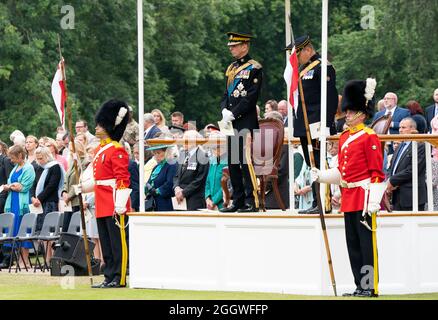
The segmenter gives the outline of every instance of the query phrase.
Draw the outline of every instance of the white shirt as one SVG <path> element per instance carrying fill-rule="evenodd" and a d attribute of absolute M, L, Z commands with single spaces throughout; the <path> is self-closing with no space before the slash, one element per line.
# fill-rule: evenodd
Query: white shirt
<path fill-rule="evenodd" d="M 388 114 L 392 116 L 390 117 L 392 117 L 394 113 L 396 108 L 398 107 L 396 106 L 390 110 L 388 109 L 386 109 L 385 115 L 389 115 Z"/>

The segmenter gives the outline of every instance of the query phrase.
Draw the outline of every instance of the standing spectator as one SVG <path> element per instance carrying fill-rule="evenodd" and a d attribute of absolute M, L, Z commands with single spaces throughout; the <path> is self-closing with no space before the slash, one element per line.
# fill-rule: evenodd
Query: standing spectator
<path fill-rule="evenodd" d="M 86 227 L 87 236 L 91 238 L 95 245 L 93 253 L 95 258 L 100 260 L 102 266 L 103 262 L 101 248 L 98 231 L 96 218 L 95 213 L 95 196 L 94 192 L 82 193 L 85 213 Z M 80 180 L 81 184 L 85 185 L 94 183 L 93 170 L 93 159 L 95 155 L 95 151 L 99 144 L 97 143 L 93 143 L 86 146 L 86 156 L 88 164 L 85 170 L 81 173 Z"/>
<path fill-rule="evenodd" d="M 151 152 L 146 150 L 147 147 L 149 147 L 146 140 L 154 138 L 159 134 L 161 133 L 161 131 L 155 123 L 154 116 L 150 113 L 145 113 L 144 116 L 144 132 L 145 148 L 145 152 L 144 156 L 145 162 L 146 164 L 152 157 L 152 156 Z"/>
<path fill-rule="evenodd" d="M 437 148 L 433 148 L 432 153 L 433 156 L 432 161 L 432 177 L 433 197 L 433 209 L 434 211 L 438 211 L 438 150 Z"/>
<path fill-rule="evenodd" d="M 411 100 L 407 102 L 406 106 L 407 108 L 410 112 L 411 116 L 415 121 L 417 126 L 417 130 L 419 134 L 427 133 L 428 128 L 426 120 L 424 116 L 423 110 L 419 103 L 417 101 Z"/>
<path fill-rule="evenodd" d="M 63 155 L 64 150 L 66 146 L 65 145 L 63 139 L 65 132 L 60 132 L 56 134 L 56 139 L 55 139 L 57 146 L 59 155 Z"/>
<path fill-rule="evenodd" d="M 214 144 L 210 147 L 211 151 L 211 157 L 210 157 L 208 173 L 205 188 L 205 198 L 207 209 L 212 210 L 217 210 L 223 208 L 223 192 L 222 188 L 221 183 L 223 168 L 227 166 L 227 159 L 226 150 L 225 146 L 224 146 Z M 225 139 L 224 135 L 217 131 L 214 133 L 210 133 L 209 137 L 212 139 Z"/>
<path fill-rule="evenodd" d="M 15 166 L 12 170 L 8 179 L 8 184 L 3 185 L 5 191 L 9 191 L 5 205 L 5 212 L 10 212 L 15 215 L 14 222 L 14 228 L 13 237 L 18 234 L 19 229 L 23 215 L 29 213 L 29 191 L 34 183 L 35 175 L 34 169 L 32 165 L 26 161 L 26 152 L 24 147 L 20 145 L 14 145 L 9 150 L 9 158 Z M 31 248 L 31 244 L 26 242 L 21 247 L 23 261 L 19 261 L 20 265 L 24 265 L 28 260 L 29 248 Z"/>
<path fill-rule="evenodd" d="M 75 125 L 76 134 L 78 134 L 81 132 L 85 134 L 87 138 L 87 142 L 90 143 L 94 142 L 98 142 L 98 140 L 93 134 L 89 132 L 87 121 L 81 119 L 77 121 Z"/>
<path fill-rule="evenodd" d="M 303 163 L 301 171 L 297 178 L 295 180 L 295 196 L 298 197 L 298 209 L 302 211 L 311 208 L 313 203 L 312 184 L 310 171 L 310 167 L 305 163 Z"/>
<path fill-rule="evenodd" d="M 379 100 L 376 106 L 377 112 L 384 111 L 385 109 L 385 101 L 386 100 L 383 99 Z"/>
<path fill-rule="evenodd" d="M 77 194 L 75 192 L 73 185 L 77 185 L 79 183 L 78 178 L 76 174 L 72 159 L 74 155 L 72 147 L 72 143 L 71 141 L 69 146 L 71 158 L 71 165 L 66 173 L 65 178 L 62 194 L 62 197 L 66 205 L 71 204 L 72 208 L 72 212 L 65 212 L 64 217 L 63 226 L 63 230 L 68 230 L 72 214 L 80 210 L 79 201 Z M 79 142 L 75 140 L 75 149 L 78 156 L 78 169 L 80 173 L 85 170 L 89 163 L 89 160 L 86 156 L 85 150 L 85 146 Z"/>
<path fill-rule="evenodd" d="M 391 92 L 385 93 L 384 102 L 385 110 L 376 113 L 373 119 L 373 121 L 377 120 L 384 115 L 391 115 L 392 119 L 391 124 L 389 130 L 390 134 L 399 134 L 399 129 L 400 121 L 406 117 L 411 116 L 409 110 L 402 108 L 397 105 L 398 99 L 397 95 Z"/>
<path fill-rule="evenodd" d="M 433 94 L 433 96 L 434 104 L 431 105 L 426 108 L 426 120 L 428 128 L 428 132 L 431 132 L 432 130 L 431 126 L 431 122 L 434 117 L 438 115 L 438 88 L 436 88 Z"/>
<path fill-rule="evenodd" d="M 390 169 L 390 177 L 387 182 L 387 193 L 392 193 L 392 203 L 394 207 L 394 210 L 403 211 L 413 211 L 412 194 L 412 143 L 409 141 L 405 141 L 400 144 L 393 157 Z M 418 207 L 419 211 L 424 211 L 427 196 L 425 174 L 426 168 L 425 147 L 424 143 L 418 143 Z M 410 134 L 417 133 L 415 120 L 409 117 L 402 120 L 399 125 L 400 134 Z"/>
<path fill-rule="evenodd" d="M 280 112 L 282 116 L 283 119 L 283 123 L 286 128 L 288 125 L 288 104 L 286 100 L 281 100 L 278 104 L 278 112 Z"/>
<path fill-rule="evenodd" d="M 139 129 L 138 124 L 135 120 L 133 114 L 133 110 L 131 106 L 128 106 L 128 114 L 129 118 L 128 119 L 128 123 L 122 138 L 121 143 L 126 142 L 132 147 L 138 142 L 139 138 Z"/>
<path fill-rule="evenodd" d="M 31 197 L 31 201 L 34 206 L 43 208 L 43 214 L 38 215 L 36 231 L 40 231 L 45 217 L 49 212 L 58 211 L 58 204 L 64 183 L 64 172 L 59 163 L 55 161 L 50 151 L 47 147 L 38 147 L 35 152 L 37 162 L 42 169 L 43 170 L 38 180 L 35 179 L 36 184 L 35 195 Z"/>
<path fill-rule="evenodd" d="M 81 143 L 82 145 L 87 146 L 89 144 L 88 141 L 87 136 L 83 133 L 81 132 L 76 135 L 75 140 Z"/>
<path fill-rule="evenodd" d="M 34 168 L 35 174 L 35 180 L 33 185 L 30 191 L 30 198 L 35 197 L 35 193 L 36 185 L 43 171 L 43 169 L 38 163 L 36 160 L 35 150 L 39 147 L 38 139 L 34 136 L 30 135 L 26 137 L 25 147 L 27 154 L 27 160 L 30 164 L 31 163 Z"/>
<path fill-rule="evenodd" d="M 184 123 L 184 116 L 182 112 L 176 111 L 171 114 L 171 120 L 172 126 L 174 126 L 183 127 Z"/>
<path fill-rule="evenodd" d="M 130 174 L 130 187 L 132 191 L 130 195 L 131 202 L 131 206 L 134 211 L 137 212 L 139 211 L 139 167 L 137 163 L 133 158 L 131 155 L 131 151 L 129 143 L 125 142 L 124 141 L 123 145 L 125 149 L 129 156 L 129 161 L 128 170 Z"/>
<path fill-rule="evenodd" d="M 155 122 L 155 118 L 153 114 L 151 113 L 145 113 L 144 116 L 144 139 L 146 140 L 154 138 L 157 134 L 157 133 L 161 133 L 161 131 Z"/>
<path fill-rule="evenodd" d="M 300 76 L 302 85 L 303 99 L 306 105 L 307 115 L 309 124 L 320 122 L 321 116 L 321 84 L 322 70 L 321 66 L 322 58 L 316 51 L 309 36 L 307 35 L 296 38 L 295 45 L 298 61 L 300 65 Z M 336 85 L 336 73 L 335 69 L 331 63 L 327 61 L 327 102 L 326 125 L 330 130 L 330 134 L 336 134 L 336 129 L 334 125 L 339 100 Z M 304 122 L 304 114 L 300 96 L 296 114 L 294 118 L 294 136 L 300 138 L 306 164 L 310 167 L 310 162 L 306 129 Z M 310 214 L 319 213 L 317 202 L 317 195 L 316 184 L 312 184 L 313 202 L 312 207 L 305 212 L 300 212 Z M 320 161 L 319 143 L 318 139 L 312 139 L 313 153 L 316 167 L 319 167 Z M 289 45 L 286 49 L 291 50 L 293 46 Z"/>
<path fill-rule="evenodd" d="M 39 145 L 44 145 L 46 147 L 51 151 L 53 158 L 61 164 L 65 172 L 66 171 L 68 170 L 68 163 L 66 159 L 58 153 L 58 150 L 56 142 L 54 139 L 47 137 L 43 137 L 43 144 L 41 144 Z"/>
<path fill-rule="evenodd" d="M 137 144 L 134 144 L 132 151 L 133 158 L 136 163 L 139 164 L 139 143 L 135 143 Z"/>
<path fill-rule="evenodd" d="M 329 142 L 327 150 L 328 154 L 327 160 L 329 169 L 330 168 L 334 168 L 338 167 L 338 142 Z M 338 211 L 340 208 L 341 195 L 341 191 L 339 185 L 334 184 L 330 184 L 330 191 L 332 196 L 331 199 L 332 209 Z"/>
<path fill-rule="evenodd" d="M 63 143 L 63 147 L 62 154 L 61 154 L 65 159 L 69 159 L 69 148 L 68 148 L 70 140 L 70 137 L 68 133 L 65 133 L 62 138 Z"/>
<path fill-rule="evenodd" d="M 0 185 L 8 184 L 7 183 L 7 181 L 11 171 L 13 170 L 14 165 L 11 161 L 8 156 L 8 148 L 6 144 L 2 141 L 0 141 Z M 5 202 L 8 195 L 8 191 L 2 191 L 0 194 L 0 213 L 3 213 L 4 211 Z"/>
<path fill-rule="evenodd" d="M 154 122 L 157 127 L 163 132 L 167 132 L 168 131 L 168 127 L 166 125 L 166 121 L 163 113 L 158 109 L 153 109 L 151 112 L 154 118 Z"/>
<path fill-rule="evenodd" d="M 153 198 L 155 202 L 155 206 L 154 211 L 173 211 L 173 207 L 171 198 L 174 196 L 173 185 L 173 181 L 178 167 L 175 160 L 172 156 L 172 145 L 158 145 L 148 149 L 153 153 L 153 156 L 157 164 L 153 170 L 147 183 L 145 188 L 146 196 L 149 198 Z"/>
<path fill-rule="evenodd" d="M 20 145 L 24 147 L 25 143 L 25 137 L 23 133 L 19 130 L 15 130 L 11 133 L 10 138 L 10 139 L 14 146 L 15 145 Z"/>
<path fill-rule="evenodd" d="M 191 144 L 184 144 L 184 151 L 181 155 L 177 172 L 174 181 L 174 189 L 175 195 L 179 203 L 181 203 L 185 197 L 187 204 L 187 210 L 190 211 L 205 208 L 205 201 L 204 197 L 205 191 L 205 183 L 208 172 L 208 158 L 205 152 L 198 146 Z M 191 130 L 185 132 L 184 138 L 188 139 L 192 139 L 203 138 L 198 132 Z"/>
<path fill-rule="evenodd" d="M 272 100 L 268 100 L 265 104 L 265 114 L 273 111 L 277 111 L 278 109 L 278 104 L 276 100 L 270 99 Z"/>

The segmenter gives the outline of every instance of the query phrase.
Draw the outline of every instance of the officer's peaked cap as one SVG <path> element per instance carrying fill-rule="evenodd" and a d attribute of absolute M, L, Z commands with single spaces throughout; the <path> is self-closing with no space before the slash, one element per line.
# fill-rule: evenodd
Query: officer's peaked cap
<path fill-rule="evenodd" d="M 308 35 L 304 35 L 295 39 L 295 45 L 297 54 L 298 53 L 304 48 L 308 45 L 311 44 L 310 36 Z M 290 46 L 292 46 L 291 44 Z"/>
<path fill-rule="evenodd" d="M 245 42 L 250 42 L 252 38 L 254 38 L 251 34 L 247 33 L 237 32 L 227 32 L 228 40 L 228 46 L 235 45 Z"/>
<path fill-rule="evenodd" d="M 123 135 L 127 125 L 129 116 L 128 115 L 129 106 L 126 102 L 114 99 L 107 101 L 100 107 L 95 117 L 96 124 L 104 128 L 112 140 L 120 141 Z"/>

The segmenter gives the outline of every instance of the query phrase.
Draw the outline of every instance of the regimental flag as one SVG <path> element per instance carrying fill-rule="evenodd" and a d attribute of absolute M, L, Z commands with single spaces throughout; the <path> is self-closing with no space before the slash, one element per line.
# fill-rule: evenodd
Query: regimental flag
<path fill-rule="evenodd" d="M 65 103 L 67 99 L 67 94 L 65 82 L 64 65 L 64 60 L 62 59 L 58 64 L 56 72 L 52 82 L 51 92 L 55 103 L 56 109 L 58 113 L 62 127 L 65 127 Z"/>
<path fill-rule="evenodd" d="M 297 112 L 298 102 L 298 86 L 299 78 L 298 61 L 295 46 L 292 49 L 291 54 L 287 63 L 284 73 L 284 78 L 289 89 L 289 95 L 288 99 L 295 113 Z"/>

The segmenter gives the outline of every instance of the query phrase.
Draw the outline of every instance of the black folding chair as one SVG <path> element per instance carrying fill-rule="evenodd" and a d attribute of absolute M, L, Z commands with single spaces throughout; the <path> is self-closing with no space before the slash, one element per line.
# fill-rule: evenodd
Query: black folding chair
<path fill-rule="evenodd" d="M 60 224 L 60 220 L 61 216 L 60 212 L 50 212 L 45 216 L 43 224 L 41 231 L 39 235 L 31 238 L 28 240 L 36 240 L 37 244 L 36 247 L 37 249 L 35 253 L 36 255 L 36 263 L 34 268 L 34 272 L 36 272 L 37 264 L 42 272 L 46 270 L 51 271 L 46 261 L 49 248 L 49 242 L 57 240 L 59 238 Z M 39 253 L 40 255 L 39 248 L 40 244 L 42 244 L 44 253 L 43 257 L 44 259 L 44 269 L 41 265 L 39 258 Z M 46 244 L 46 246 L 43 245 Z"/>
<path fill-rule="evenodd" d="M 36 222 L 37 218 L 37 214 L 32 213 L 28 213 L 23 215 L 17 236 L 13 237 L 7 237 L 2 239 L 4 243 L 10 243 L 12 247 L 11 250 L 11 257 L 9 267 L 9 272 L 10 274 L 14 260 L 17 262 L 15 270 L 16 272 L 21 271 L 19 264 L 19 256 L 24 262 L 26 271 L 28 271 L 26 262 L 24 261 L 23 256 L 21 250 L 21 246 L 23 242 L 27 241 L 31 238 L 35 236 Z M 32 240 L 31 242 L 32 246 L 35 252 L 36 251 Z M 32 261 L 28 258 L 30 265 L 32 269 Z"/>

